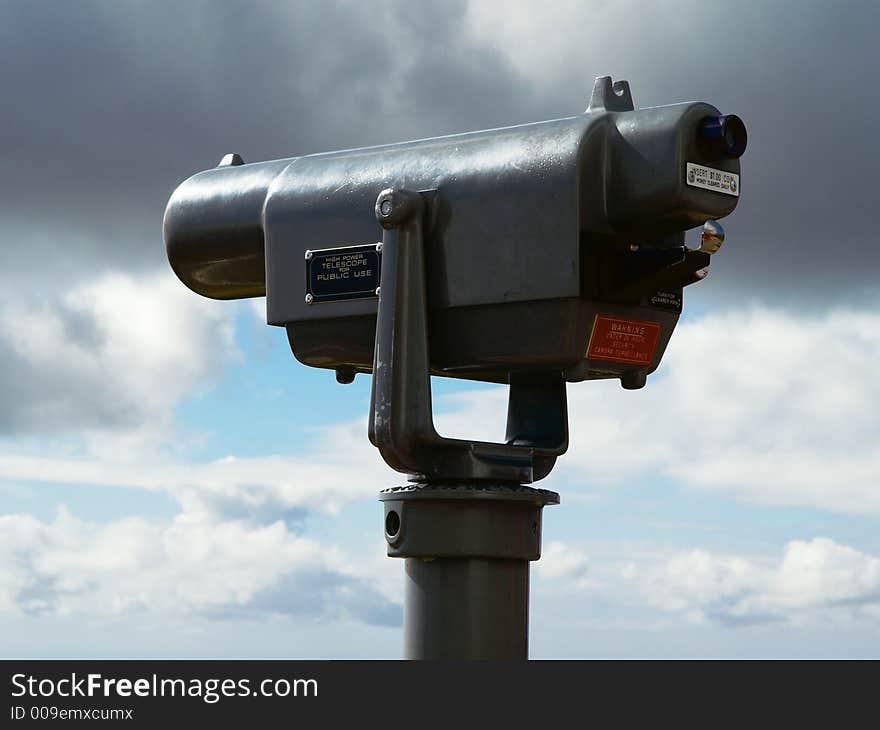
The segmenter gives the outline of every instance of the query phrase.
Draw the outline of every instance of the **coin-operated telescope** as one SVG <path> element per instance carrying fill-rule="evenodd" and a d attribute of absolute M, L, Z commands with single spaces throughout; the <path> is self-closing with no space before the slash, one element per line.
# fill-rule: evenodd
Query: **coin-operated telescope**
<path fill-rule="evenodd" d="M 293 353 L 303 364 L 334 370 L 339 383 L 351 382 L 356 373 L 373 373 L 369 436 L 389 465 L 411 476 L 411 485 L 384 491 L 388 554 L 407 558 L 406 652 L 413 657 L 479 657 L 526 656 L 528 561 L 539 558 L 541 507 L 559 500 L 555 493 L 524 486 L 547 475 L 568 444 L 565 383 L 617 378 L 625 389 L 639 389 L 658 366 L 682 310 L 682 288 L 703 278 L 725 234 L 716 220 L 734 211 L 740 195 L 739 159 L 747 144 L 743 121 L 701 101 L 635 110 L 627 83 L 598 78 L 587 111 L 570 118 L 397 144 L 246 164 L 235 154 L 180 184 L 168 203 L 163 226 L 169 262 L 184 283 L 199 294 L 223 300 L 266 295 L 268 324 L 285 326 Z M 439 436 L 433 426 L 429 376 L 435 375 L 510 384 L 505 442 L 474 442 Z M 685 246 L 685 230 L 703 225 L 699 247 Z"/>

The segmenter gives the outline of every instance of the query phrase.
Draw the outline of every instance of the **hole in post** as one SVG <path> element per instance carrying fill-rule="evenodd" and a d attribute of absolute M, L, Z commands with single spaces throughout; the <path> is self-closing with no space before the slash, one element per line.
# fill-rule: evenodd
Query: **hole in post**
<path fill-rule="evenodd" d="M 385 530 L 387 538 L 394 538 L 399 532 L 401 523 L 399 514 L 394 510 L 390 510 L 387 514 L 385 520 Z"/>

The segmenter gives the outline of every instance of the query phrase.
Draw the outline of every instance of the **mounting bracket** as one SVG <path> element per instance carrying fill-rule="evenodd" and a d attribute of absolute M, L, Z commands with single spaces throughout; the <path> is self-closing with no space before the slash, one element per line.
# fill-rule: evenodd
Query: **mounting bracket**
<path fill-rule="evenodd" d="M 566 388 L 562 373 L 511 372 L 505 444 L 447 438 L 439 435 L 434 427 L 431 398 L 428 323 L 423 221 L 427 203 L 419 193 L 390 187 L 378 195 L 374 212 L 383 229 L 382 258 L 368 437 L 391 467 L 422 481 L 451 480 L 490 480 L 494 482 L 525 484 L 541 479 L 551 471 L 557 457 L 566 451 L 568 443 Z"/>

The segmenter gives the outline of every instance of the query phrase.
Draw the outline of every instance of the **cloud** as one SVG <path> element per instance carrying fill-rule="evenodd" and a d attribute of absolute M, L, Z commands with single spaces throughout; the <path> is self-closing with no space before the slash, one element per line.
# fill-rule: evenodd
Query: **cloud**
<path fill-rule="evenodd" d="M 660 368 L 643 391 L 627 392 L 608 381 L 569 385 L 570 446 L 547 484 L 563 491 L 594 492 L 614 485 L 658 477 L 671 484 L 724 492 L 755 503 L 806 506 L 843 513 L 879 514 L 880 434 L 880 383 L 874 374 L 880 354 L 880 312 L 837 309 L 820 316 L 794 316 L 780 309 L 754 308 L 707 315 L 680 324 Z M 332 512 L 387 485 L 392 475 L 366 440 L 364 418 L 314 431 L 307 455 L 226 456 L 209 461 L 184 463 L 172 448 L 173 433 L 165 428 L 173 404 L 206 381 L 234 351 L 229 321 L 215 304 L 188 296 L 162 279 L 139 283 L 118 275 L 84 287 L 54 309 L 7 310 L 0 315 L 0 340 L 13 344 L 12 377 L 3 379 L 5 409 L 1 420 L 7 430 L 113 427 L 107 446 L 79 456 L 25 453 L 20 449 L 0 451 L 0 475 L 8 482 L 52 481 L 123 486 L 169 492 L 193 511 L 229 516 L 307 509 Z M 438 399 L 437 429 L 448 435 L 493 439 L 502 437 L 505 389 L 466 391 Z M 140 448 L 124 449 L 126 437 L 142 447 L 141 432 L 154 419 L 162 436 L 147 454 Z"/>
<path fill-rule="evenodd" d="M 543 547 L 541 560 L 535 564 L 540 576 L 549 580 L 565 581 L 576 587 L 586 587 L 590 585 L 589 574 L 589 561 L 585 553 L 574 546 L 561 541 L 550 541 Z"/>
<path fill-rule="evenodd" d="M 825 538 L 790 541 L 783 549 L 781 558 L 772 562 L 737 556 L 721 555 L 700 549 L 681 551 L 655 564 L 629 564 L 622 572 L 624 578 L 636 584 L 649 603 L 665 611 L 678 613 L 697 623 L 712 621 L 732 626 L 785 621 L 797 625 L 814 625 L 827 621 L 840 624 L 863 620 L 874 622 L 880 617 L 880 558 Z"/>
<path fill-rule="evenodd" d="M 162 210 L 180 180 L 216 164 L 226 152 L 240 152 L 247 161 L 278 158 L 503 124 L 523 117 L 523 110 L 534 106 L 534 94 L 526 94 L 501 54 L 463 33 L 464 3 L 452 2 L 411 9 L 411 3 L 399 1 L 367 5 L 349 1 L 306 3 L 228 1 L 221 10 L 208 3 L 113 3 L 84 0 L 74 7 L 38 1 L 4 3 L 0 11 L 0 85 L 11 110 L 0 125 L 6 173 L 0 181 L 0 208 L 5 222 L 0 264 L 26 271 L 34 265 L 51 268 L 60 256 L 77 275 L 105 266 L 134 270 L 165 263 L 161 237 Z"/>
<path fill-rule="evenodd" d="M 591 382 L 569 385 L 570 446 L 547 484 L 562 490 L 595 489 L 659 477 L 671 484 L 724 492 L 756 503 L 806 506 L 843 513 L 880 515 L 880 411 L 880 381 L 875 375 L 880 356 L 880 311 L 839 308 L 820 315 L 797 316 L 779 309 L 751 308 L 710 314 L 683 322 L 674 334 L 660 369 L 642 391 L 624 391 L 614 382 Z M 497 439 L 503 426 L 504 392 L 466 392 L 455 397 L 453 409 L 437 420 L 444 432 Z"/>
<path fill-rule="evenodd" d="M 221 12 L 207 3 L 113 3 L 81 1 L 74 7 L 52 2 L 5 2 L 0 10 L 0 82 L 11 110 L 0 127 L 7 173 L 0 182 L 0 210 L 4 217 L 0 261 L 13 284 L 45 271 L 44 283 L 108 267 L 141 270 L 147 265 L 164 266 L 160 229 L 163 208 L 172 190 L 183 179 L 235 151 L 254 161 L 567 116 L 584 110 L 594 76 L 608 74 L 630 78 L 638 105 L 648 106 L 702 98 L 743 116 L 750 130 L 750 147 L 743 161 L 743 198 L 729 225 L 729 242 L 703 299 L 758 297 L 820 308 L 830 301 L 872 290 L 878 250 L 873 228 L 872 150 L 876 101 L 865 91 L 863 69 L 876 66 L 873 30 L 880 18 L 876 2 L 849 2 L 846 14 L 822 2 L 750 3 L 734 24 L 726 7 L 699 2 L 555 2 L 545 7 L 526 2 L 507 2 L 502 13 L 494 0 L 412 6 L 402 0 L 384 2 L 260 3 L 226 2 Z M 847 116 L 845 135 L 839 122 L 846 109 L 860 110 Z"/>
<path fill-rule="evenodd" d="M 218 617 L 290 612 L 300 616 L 326 616 L 390 625 L 399 619 L 399 604 L 375 587 L 373 564 L 351 567 L 345 557 L 297 534 L 296 524 L 311 510 L 331 513 L 388 485 L 388 472 L 366 439 L 363 418 L 316 432 L 309 456 L 230 457 L 185 464 L 166 451 L 160 459 L 135 459 L 129 454 L 90 454 L 64 457 L 5 453 L 0 456 L 0 475 L 4 481 L 97 484 L 167 492 L 180 504 L 180 514 L 166 523 L 133 518 L 98 525 L 85 523 L 62 510 L 52 523 L 20 514 L 3 517 L 0 547 L 0 610 L 39 613 L 180 611 Z M 810 506 L 831 511 L 877 514 L 877 386 L 872 374 L 880 348 L 880 313 L 840 309 L 818 316 L 797 317 L 778 309 L 752 309 L 707 315 L 683 323 L 675 334 L 662 369 L 642 392 L 626 392 L 611 383 L 587 383 L 570 386 L 572 449 L 559 462 L 553 486 L 565 494 L 587 485 L 593 492 L 636 480 L 662 480 L 698 489 L 716 489 L 753 502 Z M 597 571 L 584 550 L 567 542 L 550 541 L 536 570 L 550 594 L 560 585 L 630 605 L 639 602 L 689 621 L 734 626 L 783 622 L 798 626 L 875 620 L 880 613 L 880 558 L 826 538 L 788 542 L 780 557 L 731 555 L 698 549 L 639 556 L 616 573 L 603 565 Z M 493 438 L 503 427 L 503 391 L 468 391 L 442 398 L 438 424 L 443 432 Z"/>
<path fill-rule="evenodd" d="M 264 524 L 236 520 L 208 521 L 183 511 L 169 522 L 157 522 L 135 517 L 99 524 L 86 523 L 62 507 L 53 522 L 44 522 L 27 515 L 0 516 L 0 612 L 48 615 L 197 614 L 221 618 L 285 614 L 325 620 L 352 620 L 381 625 L 399 625 L 400 607 L 376 590 L 338 551 L 292 533 L 282 521 Z"/>
<path fill-rule="evenodd" d="M 209 520 L 245 519 L 270 522 L 280 518 L 300 521 L 308 511 L 334 515 L 345 505 L 357 499 L 374 498 L 378 492 L 404 477 L 391 472 L 367 439 L 366 418 L 352 422 L 314 430 L 312 441 L 297 455 L 276 454 L 248 457 L 228 456 L 208 461 L 185 461 L 172 451 L 172 443 L 156 444 L 148 452 L 138 448 L 127 451 L 104 449 L 76 455 L 54 455 L 43 450 L 30 454 L 19 454 L 12 450 L 0 451 L 0 484 L 43 483 L 61 483 L 71 485 L 93 485 L 144 490 L 167 493 L 188 513 Z M 110 444 L 125 443 L 125 434 L 110 439 Z"/>
<path fill-rule="evenodd" d="M 495 0 L 471 0 L 466 25 L 471 35 L 499 51 L 534 88 L 541 88 L 560 110 L 577 101 L 583 109 L 594 75 L 611 75 L 631 81 L 636 106 L 653 106 L 699 99 L 742 117 L 749 131 L 749 147 L 742 160 L 742 196 L 737 210 L 726 223 L 729 248 L 718 258 L 711 285 L 694 297 L 738 302 L 752 298 L 821 310 L 830 302 L 872 296 L 875 288 L 872 275 L 878 264 L 877 236 L 874 230 L 874 191 L 868 183 L 873 163 L 874 119 L 879 101 L 865 92 L 864 69 L 877 67 L 877 51 L 871 33 L 880 21 L 880 5 L 869 0 L 849 3 L 845 14 L 822 0 L 741 3 L 734 14 L 727 5 L 685 0 L 590 2 L 559 0 L 544 8 L 524 0 L 511 0 L 499 14 Z M 839 114 L 848 107 L 861 110 L 849 116 L 843 133 Z"/>
<path fill-rule="evenodd" d="M 880 400 L 880 382 L 873 376 L 880 353 L 880 312 L 839 309 L 820 316 L 794 316 L 778 309 L 756 308 L 703 316 L 679 325 L 659 371 L 642 391 L 625 392 L 610 381 L 569 385 L 570 447 L 547 484 L 565 492 L 593 492 L 638 480 L 661 479 L 670 484 L 719 491 L 756 503 L 807 506 L 840 513 L 879 514 L 880 416 L 873 404 Z M 57 482 L 112 485 L 167 491 L 193 511 L 226 517 L 312 510 L 334 512 L 350 501 L 372 494 L 394 478 L 366 438 L 364 418 L 314 431 L 307 455 L 227 456 L 209 461 L 183 463 L 166 442 L 147 455 L 118 448 L 79 456 L 0 452 L 0 475 L 8 482 Z M 24 388 L 9 385 L 10 411 L 20 422 L 39 410 L 93 423 L 101 416 L 118 426 L 111 443 L 126 439 L 126 427 L 167 411 L 173 398 L 185 395 L 216 363 L 215 328 L 227 325 L 210 314 L 193 313 L 189 321 L 171 301 L 152 315 L 158 321 L 172 320 L 171 334 L 156 324 L 162 340 L 141 356 L 141 338 L 150 338 L 151 327 L 131 328 L 132 312 L 114 309 L 113 296 L 103 300 L 114 326 L 101 325 L 102 346 L 93 348 L 54 337 L 48 324 L 33 336 L 34 343 L 19 345 L 20 368 L 37 382 L 56 377 L 67 401 L 50 388 L 41 400 L 25 401 L 18 415 L 13 409 Z M 466 391 L 438 399 L 437 427 L 444 434 L 490 439 L 502 437 L 505 391 L 500 389 Z M 91 410 L 103 400 L 119 401 L 126 420 Z M 56 314 L 38 320 L 54 323 Z"/>
<path fill-rule="evenodd" d="M 80 283 L 47 299 L 2 297 L 0 313 L 0 434 L 55 433 L 80 429 L 135 429 L 145 426 L 157 430 L 166 425 L 172 407 L 182 398 L 203 390 L 235 353 L 232 309 L 192 295 L 168 272 L 138 278 L 122 272 L 111 272 Z"/>
<path fill-rule="evenodd" d="M 233 335 L 237 312 L 244 311 L 247 325 L 253 308 L 194 297 L 169 272 L 138 278 L 115 271 L 83 282 L 70 291 L 49 299 L 4 299 L 0 312 L 0 436 L 8 437 L 0 447 L 0 483 L 55 483 L 110 486 L 168 493 L 190 513 L 214 520 L 246 518 L 272 522 L 280 517 L 296 522 L 308 511 L 332 513 L 354 499 L 374 495 L 395 479 L 366 438 L 366 412 L 353 421 L 313 430 L 297 455 L 273 454 L 245 457 L 229 454 L 206 461 L 186 461 L 187 445 L 181 442 L 173 411 L 179 403 L 211 388 L 226 365 L 240 357 Z"/>

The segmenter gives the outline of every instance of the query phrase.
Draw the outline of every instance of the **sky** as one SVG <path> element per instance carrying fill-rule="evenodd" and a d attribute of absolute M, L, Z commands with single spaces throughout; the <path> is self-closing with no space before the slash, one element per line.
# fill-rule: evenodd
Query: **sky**
<path fill-rule="evenodd" d="M 531 653 L 532 657 L 880 656 L 880 388 L 874 376 L 880 351 L 876 193 L 878 99 L 871 76 L 880 63 L 875 37 L 880 9 L 874 2 L 573 2 L 217 2 L 0 0 L 0 149 L 0 657 L 399 657 L 402 653 L 403 564 L 386 557 L 377 491 L 405 480 L 384 465 L 365 435 L 370 379 L 361 375 L 348 387 L 293 360 L 283 329 L 265 326 L 264 299 L 219 303 L 190 293 L 172 274 L 160 230 L 165 203 L 178 183 L 232 151 L 254 161 L 557 118 L 583 112 L 596 75 L 629 80 L 637 108 L 699 99 L 742 117 L 749 130 L 739 207 L 723 222 L 728 235 L 707 280 L 686 290 L 685 312 L 659 369 L 640 392 L 602 381 L 569 385 L 571 447 L 541 486 L 559 491 L 562 504 L 544 509 L 544 557 L 532 566 Z M 504 425 L 505 389 L 435 378 L 437 424 L 442 433 L 499 439 Z"/>

